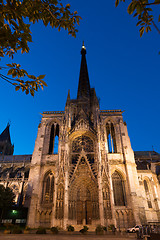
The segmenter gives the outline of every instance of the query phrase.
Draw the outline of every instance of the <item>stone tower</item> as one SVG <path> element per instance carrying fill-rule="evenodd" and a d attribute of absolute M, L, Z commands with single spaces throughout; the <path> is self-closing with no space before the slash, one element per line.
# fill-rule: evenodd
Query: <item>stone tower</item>
<path fill-rule="evenodd" d="M 126 124 L 123 119 L 121 110 L 100 110 L 99 103 L 96 94 L 95 89 L 90 87 L 86 59 L 86 50 L 83 44 L 81 51 L 81 63 L 78 90 L 76 99 L 70 99 L 70 93 L 68 93 L 65 109 L 64 111 L 43 112 L 43 116 L 39 126 L 35 147 L 32 157 L 31 166 L 28 184 L 28 193 L 31 197 L 28 219 L 28 225 L 32 227 L 45 226 L 43 227 L 59 226 L 66 228 L 67 225 L 73 225 L 78 229 L 84 225 L 88 225 L 92 228 L 99 224 L 107 226 L 113 224 L 118 228 L 126 228 L 136 223 L 145 222 L 146 217 L 143 205 L 139 205 L 143 200 L 140 193 L 138 177 L 133 150 L 132 150 Z"/>
<path fill-rule="evenodd" d="M 9 129 L 10 125 L 8 122 L 7 126 L 3 132 L 1 133 L 0 138 L 0 155 L 13 155 L 14 147 L 14 145 L 12 145 L 10 135 L 10 133 Z"/>

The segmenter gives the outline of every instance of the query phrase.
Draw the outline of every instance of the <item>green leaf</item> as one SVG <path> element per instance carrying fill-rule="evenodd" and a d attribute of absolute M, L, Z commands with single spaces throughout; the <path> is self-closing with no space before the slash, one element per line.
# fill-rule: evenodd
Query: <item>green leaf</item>
<path fill-rule="evenodd" d="M 129 14 L 132 14 L 136 8 L 137 4 L 137 1 L 132 1 L 129 5 L 127 10 Z"/>
<path fill-rule="evenodd" d="M 7 65 L 5 66 L 12 67 L 12 65 L 10 64 L 5 64 Z"/>
<path fill-rule="evenodd" d="M 41 82 L 43 85 L 47 87 L 48 86 L 45 81 L 41 80 Z"/>
<path fill-rule="evenodd" d="M 141 14 L 144 9 L 140 4 L 137 4 L 136 6 L 136 10 L 138 14 Z"/>
<path fill-rule="evenodd" d="M 8 73 L 6 74 L 8 75 L 12 75 L 13 69 L 9 69 Z"/>
<path fill-rule="evenodd" d="M 27 88 L 25 92 L 27 95 L 29 94 L 29 90 Z"/>
<path fill-rule="evenodd" d="M 46 76 L 44 75 L 40 75 L 39 74 L 38 79 L 42 79 Z"/>
<path fill-rule="evenodd" d="M 20 88 L 20 86 L 16 86 L 15 89 L 17 92 Z"/>
<path fill-rule="evenodd" d="M 140 36 L 141 38 L 144 32 L 144 28 L 145 30 L 144 26 L 142 27 L 141 27 L 139 31 L 140 31 Z"/>
<path fill-rule="evenodd" d="M 116 8 L 119 4 L 119 0 L 116 0 L 115 4 Z"/>
<path fill-rule="evenodd" d="M 143 21 L 138 21 L 136 25 L 137 26 L 139 26 L 142 22 Z"/>
<path fill-rule="evenodd" d="M 34 96 L 34 90 L 30 89 L 31 96 Z"/>

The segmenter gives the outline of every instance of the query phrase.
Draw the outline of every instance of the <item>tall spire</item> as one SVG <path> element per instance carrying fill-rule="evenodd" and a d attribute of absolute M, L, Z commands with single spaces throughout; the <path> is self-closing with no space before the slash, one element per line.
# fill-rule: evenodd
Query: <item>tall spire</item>
<path fill-rule="evenodd" d="M 68 90 L 67 101 L 66 102 L 66 106 L 67 106 L 70 100 L 70 90 Z"/>
<path fill-rule="evenodd" d="M 90 96 L 90 84 L 88 74 L 87 64 L 85 54 L 86 56 L 86 49 L 84 45 L 84 41 L 81 49 L 81 56 L 82 54 L 81 63 L 79 79 L 79 82 L 77 95 L 77 99 L 84 98 L 89 98 Z"/>
<path fill-rule="evenodd" d="M 0 141 L 5 141 L 11 144 L 10 133 L 9 129 L 10 125 L 8 122 L 6 129 L 5 127 L 5 129 L 0 135 Z"/>
<path fill-rule="evenodd" d="M 0 135 L 0 155 L 13 155 L 14 147 L 15 146 L 11 144 L 10 132 L 9 130 L 10 124 L 8 123 L 6 128 L 5 129 Z"/>

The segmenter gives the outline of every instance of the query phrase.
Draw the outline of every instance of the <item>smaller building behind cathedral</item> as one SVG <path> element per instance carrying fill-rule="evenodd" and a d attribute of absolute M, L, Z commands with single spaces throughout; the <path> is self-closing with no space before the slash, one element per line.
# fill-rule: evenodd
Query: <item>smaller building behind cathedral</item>
<path fill-rule="evenodd" d="M 95 229 L 97 225 L 108 226 L 112 224 L 118 229 L 126 229 L 137 224 L 141 224 L 156 223 L 160 222 L 160 188 L 159 184 L 160 176 L 160 154 L 154 151 L 137 151 L 133 152 L 128 134 L 126 122 L 124 122 L 121 110 L 100 110 L 99 103 L 95 89 L 90 87 L 86 58 L 86 49 L 83 44 L 81 51 L 81 63 L 77 95 L 77 99 L 71 99 L 69 91 L 64 111 L 59 111 L 43 112 L 41 122 L 38 127 L 38 132 L 33 155 L 13 155 L 14 146 L 12 146 L 9 129 L 9 123 L 0 136 L 0 183 L 11 188 L 16 196 L 16 205 L 28 208 L 28 212 L 27 225 L 33 228 L 41 226 L 46 227 L 58 226 L 66 229 L 67 225 L 73 225 L 78 231 L 83 225 L 88 225 L 90 229 Z"/>

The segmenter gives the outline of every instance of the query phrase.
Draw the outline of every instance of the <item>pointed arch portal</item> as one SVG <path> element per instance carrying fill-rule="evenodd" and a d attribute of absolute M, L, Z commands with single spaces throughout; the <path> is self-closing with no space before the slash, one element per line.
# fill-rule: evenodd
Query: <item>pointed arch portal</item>
<path fill-rule="evenodd" d="M 99 218 L 99 214 L 98 193 L 98 186 L 97 181 L 93 176 L 90 169 L 86 159 L 85 157 L 81 157 L 71 183 L 70 189 L 69 200 L 69 219 L 77 220 L 77 224 L 92 224 L 92 220 L 100 219 Z"/>

